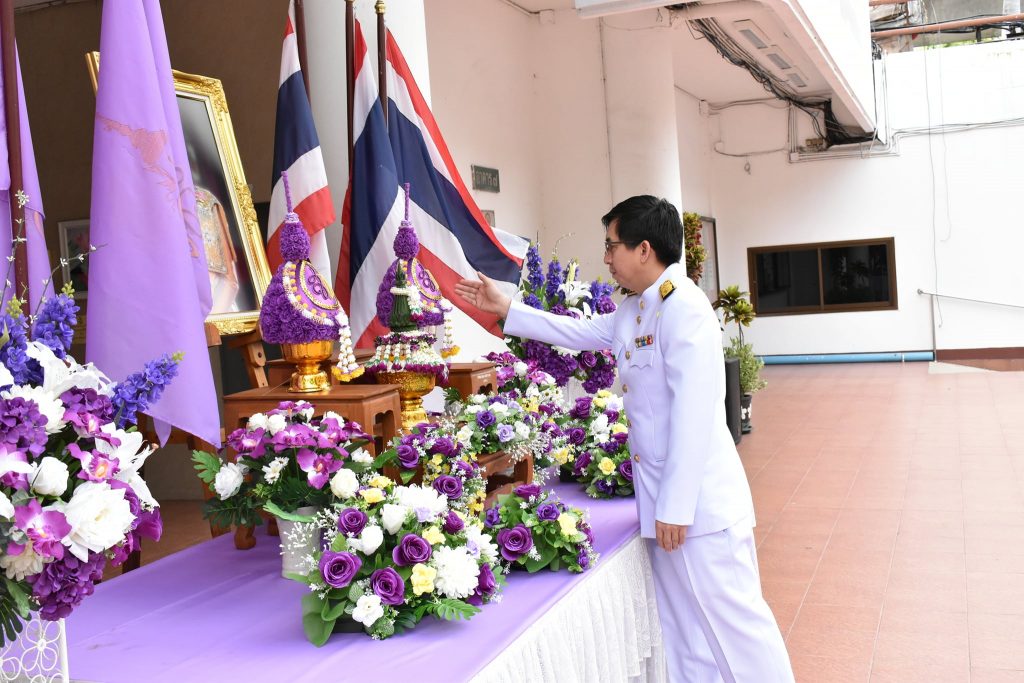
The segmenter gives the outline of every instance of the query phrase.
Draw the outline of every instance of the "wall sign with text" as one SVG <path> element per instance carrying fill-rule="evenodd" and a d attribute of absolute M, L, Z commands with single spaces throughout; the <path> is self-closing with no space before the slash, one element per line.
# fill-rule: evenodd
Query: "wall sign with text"
<path fill-rule="evenodd" d="M 499 173 L 498 169 L 471 165 L 473 189 L 491 192 L 500 192 L 500 186 Z"/>

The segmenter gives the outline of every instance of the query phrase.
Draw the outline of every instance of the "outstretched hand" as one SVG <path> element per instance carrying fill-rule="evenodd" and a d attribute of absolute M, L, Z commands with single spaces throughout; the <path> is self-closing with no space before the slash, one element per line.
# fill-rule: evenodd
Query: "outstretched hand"
<path fill-rule="evenodd" d="M 482 311 L 494 314 L 502 318 L 507 317 L 511 302 L 511 298 L 501 292 L 492 279 L 483 274 L 478 272 L 479 280 L 472 280 L 464 279 L 455 285 L 456 292 L 465 300 L 475 306 Z"/>

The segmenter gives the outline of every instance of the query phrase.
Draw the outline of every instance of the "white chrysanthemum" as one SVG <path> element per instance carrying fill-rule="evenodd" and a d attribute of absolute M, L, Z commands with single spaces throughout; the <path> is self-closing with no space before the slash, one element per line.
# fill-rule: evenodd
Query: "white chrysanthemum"
<path fill-rule="evenodd" d="M 88 560 L 88 551 L 101 552 L 110 548 L 122 540 L 135 519 L 125 498 L 123 489 L 112 489 L 107 483 L 85 482 L 76 488 L 72 497 L 63 511 L 72 531 L 62 541 L 76 557 L 83 561 Z"/>
<path fill-rule="evenodd" d="M 262 468 L 264 475 L 264 479 L 266 483 L 271 484 L 275 483 L 279 478 L 282 471 L 289 461 L 283 457 L 278 457 Z"/>
<path fill-rule="evenodd" d="M 492 563 L 496 561 L 498 556 L 498 546 L 492 542 L 492 537 L 489 533 L 484 533 L 482 527 L 470 524 L 465 527 L 465 532 L 467 540 L 467 544 L 473 544 L 477 549 L 481 557 L 485 560 Z"/>
<path fill-rule="evenodd" d="M 350 454 L 350 459 L 354 462 L 362 464 L 369 464 L 373 462 L 374 456 L 361 447 Z"/>
<path fill-rule="evenodd" d="M 602 413 L 594 419 L 590 426 L 591 435 L 605 437 L 601 440 L 607 440 L 609 431 L 609 424 L 607 415 Z"/>
<path fill-rule="evenodd" d="M 237 493 L 244 479 L 247 469 L 244 465 L 240 465 L 236 463 L 225 463 L 217 473 L 214 480 L 214 491 L 220 496 L 221 500 L 226 500 Z"/>
<path fill-rule="evenodd" d="M 22 580 L 28 576 L 36 575 L 42 571 L 44 564 L 44 559 L 35 553 L 30 539 L 21 554 L 15 555 L 6 552 L 0 556 L 0 568 L 6 572 L 7 578 L 18 581 Z"/>
<path fill-rule="evenodd" d="M 287 421 L 284 415 L 280 414 L 275 414 L 268 417 L 266 430 L 267 429 L 271 435 L 275 435 L 287 426 Z"/>
<path fill-rule="evenodd" d="M 405 487 L 398 487 L 395 491 L 395 497 L 398 503 L 414 511 L 422 523 L 433 521 L 439 516 L 446 512 L 448 508 L 448 498 L 430 487 L 413 485 Z M 425 510 L 425 514 L 420 513 Z"/>
<path fill-rule="evenodd" d="M 52 434 L 59 432 L 66 424 L 64 418 L 65 406 L 58 397 L 43 387 L 22 385 L 14 385 L 2 394 L 2 398 L 7 399 L 18 397 L 35 402 L 40 413 L 47 419 L 46 432 Z"/>
<path fill-rule="evenodd" d="M 268 416 L 263 413 L 255 413 L 248 419 L 247 426 L 247 430 L 252 431 L 258 429 L 262 429 L 266 430 L 268 425 Z"/>
<path fill-rule="evenodd" d="M 471 595 L 477 588 L 479 576 L 479 566 L 466 547 L 453 548 L 446 546 L 434 547 L 431 563 L 437 571 L 437 576 L 434 581 L 437 591 L 451 598 L 465 598 Z"/>

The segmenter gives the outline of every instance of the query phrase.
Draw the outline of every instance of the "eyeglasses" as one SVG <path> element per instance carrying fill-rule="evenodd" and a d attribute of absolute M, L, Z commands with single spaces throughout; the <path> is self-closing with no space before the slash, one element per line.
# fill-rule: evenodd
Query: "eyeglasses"
<path fill-rule="evenodd" d="M 605 255 L 611 254 L 617 246 L 622 245 L 635 246 L 635 243 L 626 241 L 613 241 L 605 240 L 604 245 L 604 249 Z"/>

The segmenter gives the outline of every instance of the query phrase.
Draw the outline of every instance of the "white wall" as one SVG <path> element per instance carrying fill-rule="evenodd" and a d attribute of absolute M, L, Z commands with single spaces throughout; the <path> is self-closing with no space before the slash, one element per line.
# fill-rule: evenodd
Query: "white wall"
<path fill-rule="evenodd" d="M 842 159 L 790 164 L 785 153 L 735 158 L 713 154 L 711 178 L 714 215 L 717 219 L 722 284 L 738 283 L 749 289 L 746 249 L 757 246 L 891 236 L 895 238 L 899 310 L 888 311 L 761 317 L 751 327 L 749 337 L 762 354 L 825 353 L 932 349 L 932 329 L 928 297 L 917 295 L 917 289 L 1024 306 L 1019 280 L 1019 255 L 1024 247 L 1024 235 L 1011 201 L 1023 187 L 1019 161 L 1024 150 L 1024 126 L 1016 126 L 956 133 L 904 136 L 898 141 L 898 157 Z M 888 57 L 888 88 L 891 123 L 896 131 L 945 123 L 977 123 L 1024 116 L 1024 44 L 1004 43 L 899 54 Z M 1024 310 L 945 300 L 936 311 L 936 344 L 939 349 L 1021 346 L 1024 339 Z M 722 146 L 732 153 L 786 147 L 786 112 L 762 106 L 732 108 L 718 114 Z"/>
<path fill-rule="evenodd" d="M 699 100 L 676 88 L 675 108 L 677 117 L 677 135 L 679 151 L 682 206 L 681 210 L 694 212 L 704 215 L 712 215 L 711 162 L 712 151 L 709 143 L 712 134 L 710 117 L 701 114 Z"/>

